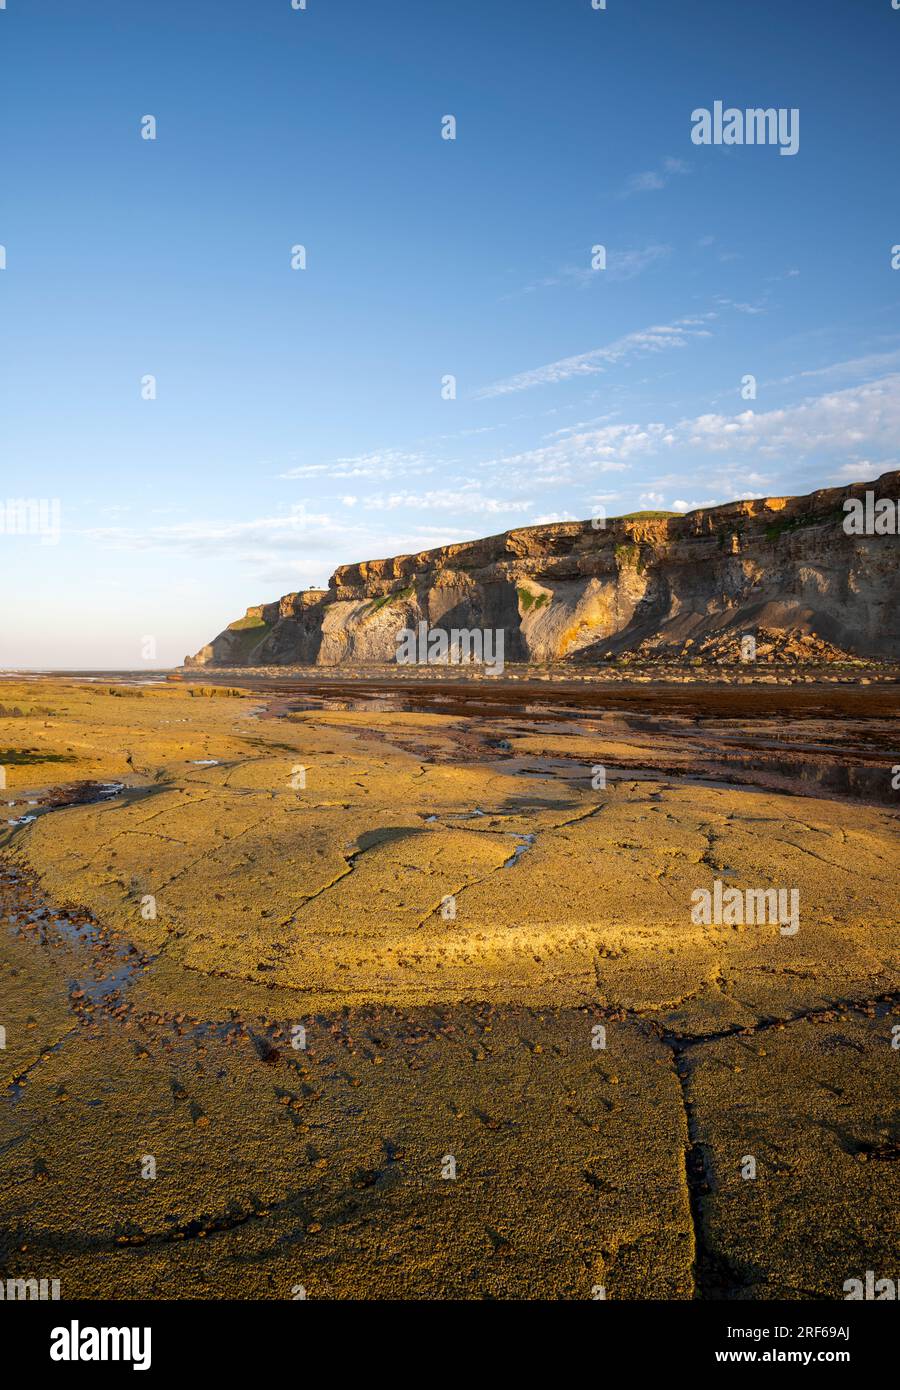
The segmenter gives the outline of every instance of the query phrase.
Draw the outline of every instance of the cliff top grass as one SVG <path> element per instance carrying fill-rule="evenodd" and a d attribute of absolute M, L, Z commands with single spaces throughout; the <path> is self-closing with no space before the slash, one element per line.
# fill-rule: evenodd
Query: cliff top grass
<path fill-rule="evenodd" d="M 267 625 L 260 615 L 256 614 L 248 614 L 228 625 L 228 630 L 237 632 L 267 627 Z"/>
<path fill-rule="evenodd" d="M 638 510 L 609 519 L 614 520 L 632 520 L 655 519 L 664 519 L 682 515 L 682 513 L 673 511 L 661 510 Z"/>

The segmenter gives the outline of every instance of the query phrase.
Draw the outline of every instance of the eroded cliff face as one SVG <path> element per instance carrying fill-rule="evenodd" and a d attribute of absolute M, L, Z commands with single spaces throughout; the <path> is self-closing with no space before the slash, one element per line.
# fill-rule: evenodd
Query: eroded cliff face
<path fill-rule="evenodd" d="M 874 482 L 815 492 L 805 497 L 747 500 L 675 516 L 611 519 L 599 530 L 589 521 L 536 526 L 419 553 L 340 566 L 325 590 L 307 591 L 251 608 L 184 664 L 188 666 L 383 665 L 395 662 L 400 631 L 424 622 L 432 629 L 504 629 L 505 662 L 593 662 L 638 649 L 676 655 L 705 651 L 734 655 L 741 634 L 757 631 L 817 639 L 832 648 L 867 658 L 900 658 L 900 539 L 900 472 L 891 472 Z M 846 534 L 844 502 L 849 498 L 864 500 L 867 492 L 892 503 L 878 524 L 884 534 Z"/>

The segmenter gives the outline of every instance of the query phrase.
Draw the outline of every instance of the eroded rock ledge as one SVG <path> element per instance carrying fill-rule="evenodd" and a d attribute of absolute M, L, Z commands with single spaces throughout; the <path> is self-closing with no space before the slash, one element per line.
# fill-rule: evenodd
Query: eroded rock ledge
<path fill-rule="evenodd" d="M 253 606 L 185 663 L 186 667 L 383 665 L 395 661 L 398 631 L 425 621 L 432 628 L 503 629 L 506 662 L 601 662 L 627 652 L 667 653 L 735 660 L 742 633 L 760 631 L 788 643 L 792 659 L 826 659 L 844 654 L 886 659 L 900 657 L 900 538 L 897 534 L 853 535 L 843 529 L 845 500 L 872 492 L 900 509 L 900 472 L 893 471 L 873 482 L 817 491 L 806 496 L 745 500 L 683 514 L 642 513 L 610 520 L 601 528 L 589 520 L 516 529 L 483 539 L 397 557 L 339 566 L 326 589 L 287 594 L 275 602 Z"/>

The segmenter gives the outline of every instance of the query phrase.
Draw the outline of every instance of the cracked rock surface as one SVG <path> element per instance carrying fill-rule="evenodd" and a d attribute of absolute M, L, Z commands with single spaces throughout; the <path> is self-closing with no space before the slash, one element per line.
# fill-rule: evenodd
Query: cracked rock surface
<path fill-rule="evenodd" d="M 897 809 L 890 796 L 890 723 L 882 690 L 876 718 L 822 713 L 753 729 L 752 690 L 745 722 L 578 710 L 566 717 L 293 707 L 247 691 L 91 686 L 46 678 L 8 690 L 28 718 L 0 719 L 8 807 L 0 827 L 0 1073 L 0 1260 L 8 1275 L 61 1278 L 63 1297 L 313 1297 L 612 1298 L 841 1298 L 846 1278 L 896 1273 L 900 1071 L 900 936 L 896 913 Z M 799 931 L 786 936 L 776 921 L 694 922 L 692 893 L 784 887 L 799 894 Z M 841 759 L 867 776 L 834 782 Z"/>

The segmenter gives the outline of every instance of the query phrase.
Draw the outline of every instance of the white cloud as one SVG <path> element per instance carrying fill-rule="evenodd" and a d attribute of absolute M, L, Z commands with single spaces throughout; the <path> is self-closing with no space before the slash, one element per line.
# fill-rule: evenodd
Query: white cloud
<path fill-rule="evenodd" d="M 628 465 L 622 458 L 641 451 L 640 440 L 632 431 L 638 431 L 638 427 L 621 425 L 574 434 L 556 442 L 536 449 L 486 460 L 482 467 L 495 469 L 495 477 L 506 479 L 515 476 L 532 487 L 547 486 L 554 483 L 569 484 L 579 480 L 586 471 L 605 473 L 626 471 Z M 662 429 L 662 426 L 649 426 L 649 430 Z"/>
<path fill-rule="evenodd" d="M 201 556 L 262 547 L 267 551 L 282 549 L 295 551 L 300 542 L 306 548 L 326 547 L 347 533 L 346 522 L 334 520 L 325 513 L 310 513 L 301 504 L 279 515 L 239 521 L 203 519 L 143 529 L 132 527 L 87 529 L 83 535 L 116 548 L 174 550 Z"/>
<path fill-rule="evenodd" d="M 112 550 L 174 554 L 185 562 L 227 559 L 232 566 L 239 565 L 257 591 L 250 596 L 256 601 L 268 594 L 285 593 L 304 584 L 324 582 L 338 565 L 375 557 L 414 553 L 485 534 L 481 527 L 474 529 L 456 525 L 392 523 L 384 529 L 368 524 L 350 525 L 345 514 L 335 519 L 324 513 L 309 513 L 300 505 L 283 514 L 241 521 L 199 520 L 174 526 L 94 528 L 79 533 L 98 545 Z"/>
<path fill-rule="evenodd" d="M 546 445 L 523 453 L 485 460 L 482 467 L 491 469 L 507 484 L 535 488 L 556 485 L 577 486 L 590 474 L 626 471 L 639 459 L 667 456 L 677 470 L 676 458 L 711 455 L 712 465 L 704 467 L 705 484 L 731 496 L 758 497 L 779 489 L 769 469 L 751 466 L 750 459 L 768 462 L 786 458 L 791 462 L 823 455 L 844 457 L 847 476 L 874 476 L 890 467 L 900 435 L 900 377 L 899 373 L 862 385 L 805 400 L 793 406 L 765 412 L 746 411 L 733 415 L 709 413 L 668 424 L 661 422 L 623 422 L 557 432 Z M 645 480 L 654 489 L 646 497 L 686 487 L 683 467 L 670 476 Z M 865 473 L 858 457 L 866 454 Z M 714 505 L 708 501 L 689 505 Z"/>
<path fill-rule="evenodd" d="M 647 354 L 685 347 L 696 338 L 711 336 L 704 323 L 713 315 L 680 319 L 669 325 L 657 325 L 625 335 L 611 343 L 583 354 L 572 356 L 499 381 L 476 392 L 476 398 L 488 399 L 563 381 L 604 372 L 609 366 Z"/>
<path fill-rule="evenodd" d="M 810 398 L 793 406 L 762 412 L 747 410 L 734 415 L 708 413 L 667 425 L 660 423 L 608 425 L 575 435 L 522 458 L 540 463 L 552 455 L 558 464 L 573 457 L 620 458 L 658 454 L 678 448 L 744 457 L 755 452 L 765 458 L 786 455 L 791 458 L 822 452 L 858 455 L 861 448 L 872 454 L 881 449 L 893 452 L 900 437 L 900 374 L 892 374 L 875 381 Z M 768 483 L 764 473 L 741 473 L 745 481 Z"/>
<path fill-rule="evenodd" d="M 673 177 L 686 174 L 690 171 L 690 166 L 683 160 L 671 157 L 664 159 L 661 168 L 641 172 L 630 176 L 620 196 L 627 197 L 641 192 L 658 191 L 666 187 Z"/>
<path fill-rule="evenodd" d="M 595 417 L 590 420 L 577 422 L 544 435 L 542 439 L 553 439 L 583 431 L 594 425 L 602 424 L 614 418 L 613 413 Z"/>
<path fill-rule="evenodd" d="M 819 377 L 844 377 L 851 378 L 870 377 L 873 372 L 882 371 L 900 365 L 900 348 L 880 353 L 873 353 L 856 358 L 844 360 L 821 367 L 800 372 L 780 379 L 777 384 L 788 384 L 796 381 Z"/>
<path fill-rule="evenodd" d="M 406 453 L 395 450 L 380 450 L 356 456 L 339 458 L 330 462 L 298 466 L 277 476 L 284 480 L 364 478 L 387 480 L 403 476 L 416 475 L 433 471 L 433 467 L 423 455 Z"/>
<path fill-rule="evenodd" d="M 724 307 L 729 307 L 734 309 L 738 312 L 750 315 L 756 315 L 766 313 L 767 309 L 766 301 L 762 300 L 756 303 L 736 301 L 727 297 L 717 296 L 715 302 Z"/>
<path fill-rule="evenodd" d="M 602 270 L 583 265 L 568 265 L 502 297 L 503 301 L 512 300 L 523 294 L 531 294 L 538 290 L 564 285 L 573 285 L 583 288 L 594 288 L 602 286 L 605 281 L 627 281 L 642 273 L 651 266 L 671 256 L 672 246 L 654 243 L 642 248 L 625 249 L 621 250 L 607 248 L 606 269 Z"/>
<path fill-rule="evenodd" d="M 616 281 L 623 281 L 632 279 L 657 262 L 666 259 L 671 253 L 672 248 L 664 244 L 653 244 L 644 248 L 624 251 L 611 251 L 607 258 L 606 278 Z M 592 272 L 592 274 L 600 274 L 603 272 Z"/>
<path fill-rule="evenodd" d="M 679 441 L 691 447 L 712 451 L 755 451 L 765 455 L 809 453 L 814 451 L 855 452 L 861 447 L 894 446 L 900 434 L 900 375 L 894 374 L 873 382 L 812 398 L 796 406 L 759 413 L 749 410 L 733 416 L 709 413 L 681 423 L 675 428 Z"/>
<path fill-rule="evenodd" d="M 900 371 L 770 410 L 704 414 L 666 421 L 622 421 L 608 414 L 554 431 L 534 449 L 482 459 L 472 466 L 477 478 L 450 476 L 446 465 L 417 453 L 384 449 L 294 471 L 324 483 L 339 468 L 371 480 L 393 469 L 416 477 L 366 497 L 366 485 L 345 494 L 336 486 L 331 511 L 298 505 L 250 517 L 179 519 L 137 513 L 117 518 L 102 515 L 103 498 L 90 509 L 101 525 L 77 533 L 103 547 L 176 556 L 170 568 L 188 573 L 187 561 L 225 560 L 249 573 L 257 591 L 296 588 L 300 582 L 324 581 L 337 564 L 368 558 L 412 553 L 520 524 L 543 508 L 531 525 L 571 519 L 569 508 L 579 509 L 595 488 L 623 486 L 620 477 L 646 459 L 664 460 L 643 473 L 623 495 L 657 508 L 675 494 L 674 511 L 717 505 L 717 499 L 796 491 L 797 464 L 812 459 L 818 479 L 868 480 L 895 466 L 900 432 Z M 557 379 L 639 356 L 683 344 L 704 327 L 705 319 L 691 319 L 625 336 L 592 354 L 537 370 Z M 893 363 L 896 353 L 880 353 L 802 375 L 828 385 L 830 371 Z M 623 492 L 593 494 L 580 515 L 596 515 Z M 441 486 L 427 486 L 420 478 L 439 469 Z"/>
<path fill-rule="evenodd" d="M 885 459 L 876 463 L 868 459 L 864 459 L 843 464 L 837 471 L 838 478 L 842 481 L 864 481 L 874 479 L 882 473 L 898 468 L 898 461 L 894 459 Z"/>
<path fill-rule="evenodd" d="M 488 497 L 481 490 L 479 483 L 474 482 L 457 489 L 434 490 L 422 493 L 402 492 L 386 495 L 377 495 L 364 499 L 363 506 L 368 511 L 394 511 L 400 509 L 420 510 L 428 508 L 451 513 L 482 513 L 492 515 L 523 512 L 533 506 L 533 501 L 529 500 Z"/>

